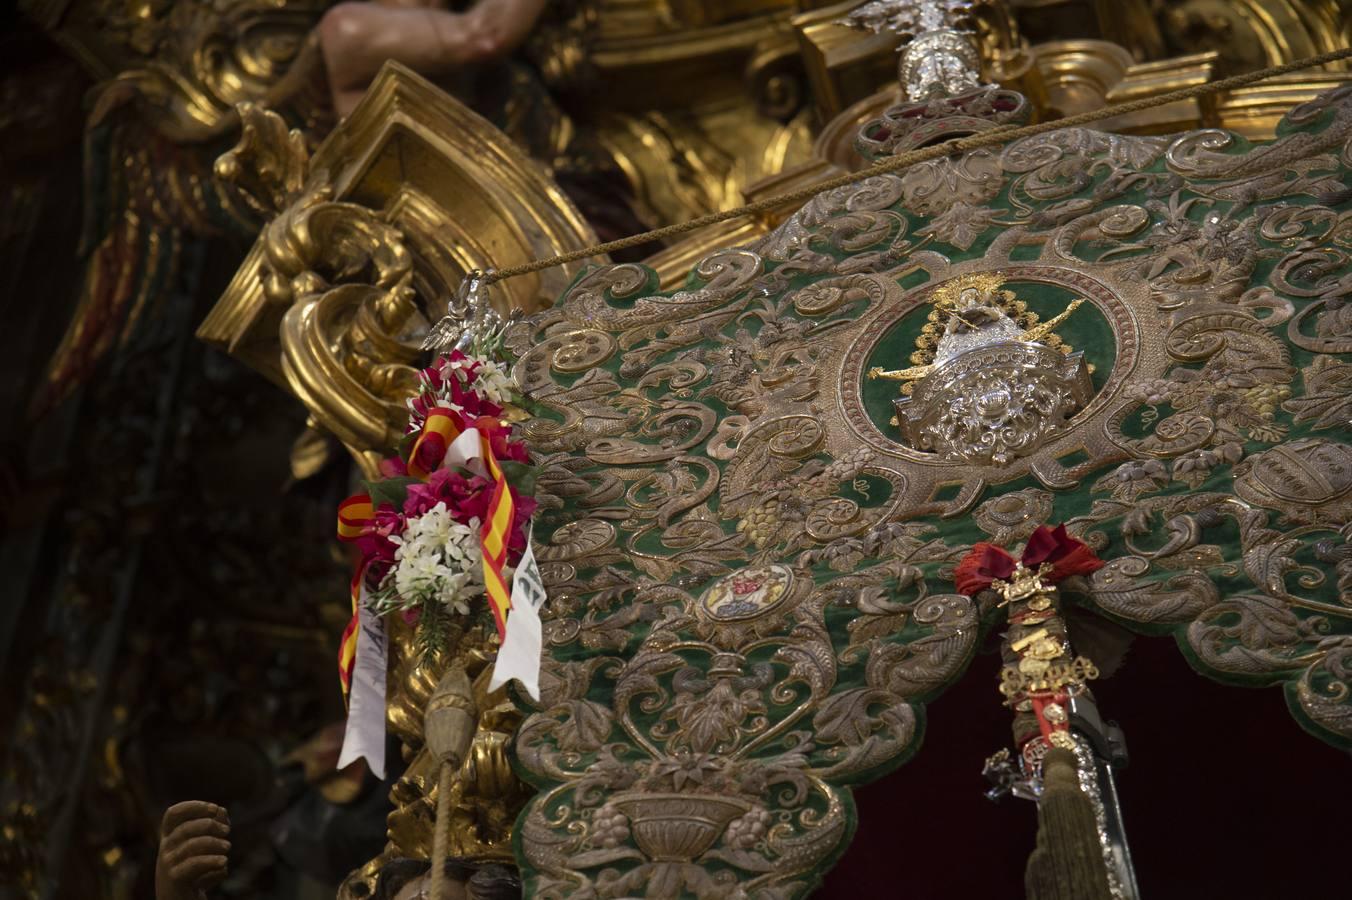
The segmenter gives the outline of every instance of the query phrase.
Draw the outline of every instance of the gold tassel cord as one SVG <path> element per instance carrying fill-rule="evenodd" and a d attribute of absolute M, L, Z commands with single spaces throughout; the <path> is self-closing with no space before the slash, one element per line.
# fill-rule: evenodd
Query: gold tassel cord
<path fill-rule="evenodd" d="M 1077 759 L 1070 749 L 1052 748 L 1043 760 L 1043 793 L 1038 803 L 1039 824 L 1036 848 L 1028 859 L 1025 875 L 1025 887 L 1028 900 L 1111 900 L 1107 873 L 1092 802 L 1079 785 Z"/>
<path fill-rule="evenodd" d="M 1232 90 L 1274 77 L 1323 65 L 1352 57 L 1352 48 L 1344 48 L 1261 70 L 1169 92 L 1157 96 L 1104 107 L 1097 110 L 1027 126 L 1004 125 L 975 135 L 954 139 L 887 158 L 863 170 L 851 172 L 786 193 L 770 197 L 736 208 L 712 213 L 690 220 L 550 257 L 492 271 L 483 278 L 487 284 L 691 232 L 715 224 L 758 214 L 808 200 L 822 192 L 842 187 L 930 160 L 985 147 L 1007 144 L 1011 141 L 1086 124 L 1186 100 Z"/>

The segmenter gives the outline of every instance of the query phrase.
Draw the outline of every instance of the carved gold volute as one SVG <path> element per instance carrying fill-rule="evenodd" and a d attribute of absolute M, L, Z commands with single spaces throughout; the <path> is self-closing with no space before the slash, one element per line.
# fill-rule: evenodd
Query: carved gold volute
<path fill-rule="evenodd" d="M 240 143 L 216 163 L 217 177 L 231 185 L 243 204 L 273 216 L 229 289 L 198 331 L 202 338 L 223 347 L 290 388 L 310 411 L 313 423 L 341 440 L 370 473 L 378 456 L 401 437 L 406 417 L 403 403 L 415 381 L 420 339 L 466 271 L 547 256 L 595 242 L 594 234 L 564 194 L 497 129 L 405 68 L 388 65 L 357 110 L 309 158 L 302 137 L 273 114 L 246 104 L 240 110 L 244 125 Z M 500 309 L 537 310 L 563 289 L 578 269 L 574 265 L 511 281 L 493 292 Z"/>

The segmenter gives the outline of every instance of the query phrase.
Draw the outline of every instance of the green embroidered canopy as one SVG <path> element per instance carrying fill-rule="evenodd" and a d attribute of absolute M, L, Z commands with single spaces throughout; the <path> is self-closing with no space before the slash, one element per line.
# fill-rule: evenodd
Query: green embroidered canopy
<path fill-rule="evenodd" d="M 927 702 L 962 674 L 982 634 L 1002 613 L 954 591 L 953 566 L 979 540 L 1014 548 L 1043 523 L 1064 523 L 1108 564 L 1061 587 L 1069 599 L 1144 634 L 1172 634 L 1197 669 L 1235 684 L 1281 686 L 1300 725 L 1333 744 L 1352 745 L 1352 531 L 1352 392 L 1352 217 L 1345 178 L 1352 163 L 1352 90 L 1338 90 L 1291 112 L 1276 140 L 1259 146 L 1217 129 L 1147 139 L 1073 129 L 923 164 L 820 195 L 759 244 L 709 255 L 676 293 L 658 293 L 650 271 L 624 264 L 583 275 L 553 309 L 517 325 L 508 338 L 520 383 L 539 411 L 523 428 L 541 463 L 537 557 L 549 589 L 541 699 L 517 733 L 515 761 L 537 793 L 517 824 L 518 853 L 531 897 L 785 897 L 805 895 L 847 846 L 854 824 L 850 787 L 885 775 L 918 750 Z"/>

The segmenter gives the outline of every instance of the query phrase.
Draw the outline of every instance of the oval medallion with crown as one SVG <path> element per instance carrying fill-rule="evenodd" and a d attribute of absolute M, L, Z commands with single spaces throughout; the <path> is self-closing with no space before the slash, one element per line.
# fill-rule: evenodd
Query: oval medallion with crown
<path fill-rule="evenodd" d="M 1078 481 L 1080 469 L 1116 451 L 1103 426 L 1128 375 L 1133 375 L 1142 354 L 1135 314 L 1123 295 L 1134 288 L 1114 278 L 1111 287 L 1085 270 L 1041 263 L 1021 264 L 991 257 L 955 265 L 925 263 L 890 275 L 899 294 L 873 306 L 841 340 L 839 409 L 851 438 L 898 462 L 913 485 L 906 502 L 936 501 L 952 484 L 951 501 L 965 506 L 984 486 L 1033 475 L 1046 487 L 1066 487 Z"/>

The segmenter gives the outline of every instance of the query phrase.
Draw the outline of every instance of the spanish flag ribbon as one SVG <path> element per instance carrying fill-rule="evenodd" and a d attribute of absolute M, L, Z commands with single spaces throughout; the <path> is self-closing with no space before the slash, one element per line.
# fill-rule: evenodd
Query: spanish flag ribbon
<path fill-rule="evenodd" d="M 345 698 L 349 692 L 358 639 L 361 586 L 366 574 L 366 564 L 361 564 L 357 569 L 350 586 L 352 607 L 352 616 L 342 635 L 338 657 L 340 679 Z M 370 497 L 365 494 L 357 494 L 341 503 L 338 510 L 337 535 L 343 542 L 352 542 L 370 533 L 374 526 L 374 507 Z"/>
<path fill-rule="evenodd" d="M 438 449 L 437 457 L 441 458 L 447 448 L 464 430 L 460 416 L 454 410 L 447 408 L 436 408 L 429 411 L 425 419 L 423 427 L 409 454 L 408 469 L 409 474 L 424 481 L 431 475 L 431 471 L 420 463 L 421 452 L 425 447 Z"/>
<path fill-rule="evenodd" d="M 353 612 L 350 620 L 343 632 L 338 657 L 340 680 L 344 697 L 350 692 L 352 674 L 357 652 L 360 613 L 359 606 L 361 582 L 365 574 L 365 566 L 359 568 L 352 580 L 351 591 Z"/>
<path fill-rule="evenodd" d="M 489 598 L 500 640 L 505 640 L 507 614 L 511 607 L 510 593 L 502 573 L 506 563 L 511 529 L 515 513 L 515 503 L 502 469 L 494 454 L 488 435 L 481 432 L 482 456 L 494 485 L 481 535 L 481 552 L 486 592 Z"/>
<path fill-rule="evenodd" d="M 409 453 L 408 472 L 415 477 L 425 480 L 431 473 L 422 460 L 441 457 L 443 464 L 472 466 L 476 461 L 482 465 L 482 472 L 492 483 L 492 492 L 480 536 L 481 553 L 485 586 L 500 639 L 505 639 L 507 614 L 511 607 L 510 593 L 503 573 L 506 563 L 510 533 L 515 513 L 515 502 L 501 466 L 493 450 L 490 435 L 499 425 L 494 418 L 483 418 L 473 427 L 467 427 L 457 411 L 447 408 L 436 408 L 428 412 L 422 429 Z M 427 455 L 420 452 L 428 447 Z"/>

